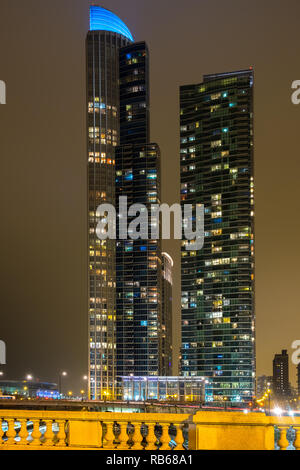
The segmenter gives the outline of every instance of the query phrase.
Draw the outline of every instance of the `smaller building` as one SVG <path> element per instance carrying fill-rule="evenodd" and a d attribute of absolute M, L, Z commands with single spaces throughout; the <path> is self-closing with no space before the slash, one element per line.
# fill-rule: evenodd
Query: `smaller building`
<path fill-rule="evenodd" d="M 167 401 L 190 402 L 199 402 L 203 403 L 207 401 L 206 393 L 206 389 L 208 382 L 204 377 L 181 377 L 177 376 L 161 377 L 155 377 L 151 376 L 145 377 L 128 376 L 126 377 L 121 377 L 121 396 L 123 400 L 134 401 L 143 401 L 148 400 Z"/>
<path fill-rule="evenodd" d="M 290 395 L 289 378 L 289 358 L 287 350 L 282 350 L 281 354 L 275 354 L 273 361 L 273 391 L 275 396 L 279 398 L 286 398 Z"/>
<path fill-rule="evenodd" d="M 28 381 L 0 380 L 0 396 L 14 396 L 24 398 L 56 399 L 60 399 L 60 395 L 58 389 L 57 384 L 53 383 L 41 382 Z"/>

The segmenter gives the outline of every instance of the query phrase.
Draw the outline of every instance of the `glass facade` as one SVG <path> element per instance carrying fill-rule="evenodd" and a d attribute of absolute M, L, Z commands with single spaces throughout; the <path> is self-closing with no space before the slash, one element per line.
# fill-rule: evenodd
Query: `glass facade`
<path fill-rule="evenodd" d="M 163 376 L 159 377 L 135 377 L 130 376 L 126 377 L 122 377 L 122 399 L 131 401 L 152 400 L 164 401 L 195 402 L 206 402 L 206 393 L 207 381 L 200 377 L 167 377 Z"/>
<path fill-rule="evenodd" d="M 104 26 L 96 19 L 107 15 L 107 10 L 93 6 L 91 10 L 91 29 L 87 37 L 87 105 L 88 139 L 88 244 L 89 258 L 88 281 L 89 303 L 88 307 L 89 315 L 89 394 L 91 399 L 101 399 L 115 396 L 115 381 L 116 321 L 115 300 L 115 240 L 100 241 L 95 233 L 98 222 L 96 212 L 99 205 L 103 203 L 115 204 L 115 149 L 119 142 L 119 50 L 130 42 L 128 35 L 116 28 L 116 22 L 112 21 Z"/>
<path fill-rule="evenodd" d="M 141 232 L 151 227 L 150 212 L 151 204 L 160 204 L 160 151 L 158 145 L 150 143 L 149 120 L 149 52 L 145 42 L 131 43 L 132 37 L 124 23 L 108 10 L 92 6 L 91 11 L 91 27 L 87 40 L 87 96 L 88 130 L 88 189 L 89 263 L 89 385 L 90 399 L 112 399 L 117 397 L 116 377 L 123 375 L 158 376 L 163 369 L 162 341 L 168 355 L 164 369 L 170 368 L 170 340 L 166 330 L 169 326 L 166 318 L 162 329 L 162 265 L 160 240 L 152 240 L 150 235 L 142 238 L 99 241 L 96 231 L 98 223 L 97 208 L 104 203 L 111 203 L 119 213 L 119 196 L 127 196 L 127 205 L 144 204 L 149 212 L 140 228 Z M 165 299 L 170 311 L 170 292 L 166 289 Z M 136 217 L 128 217 L 129 225 Z"/>
<path fill-rule="evenodd" d="M 161 323 L 162 345 L 162 370 L 161 372 L 162 376 L 172 376 L 172 367 L 173 363 L 172 356 L 172 305 L 173 267 L 174 263 L 172 258 L 166 253 L 162 253 L 162 277 L 163 275 L 162 284 L 162 319 Z"/>
<path fill-rule="evenodd" d="M 184 376 L 205 376 L 211 381 L 209 397 L 210 401 L 228 400 L 238 402 L 251 400 L 255 387 L 255 323 L 254 300 L 254 180 L 253 157 L 253 70 L 249 70 L 204 76 L 204 82 L 198 85 L 181 86 L 180 91 L 181 185 L 181 204 L 204 204 L 205 210 L 205 243 L 202 251 L 186 251 L 185 246 L 186 241 L 182 241 L 182 354 L 181 371 Z"/>
<path fill-rule="evenodd" d="M 144 42 L 140 42 L 121 49 L 120 52 L 120 139 L 122 145 L 131 143 L 140 144 L 148 143 L 150 141 L 149 118 L 149 54 L 147 46 Z"/>
<path fill-rule="evenodd" d="M 161 268 L 161 247 L 160 240 L 143 239 L 129 240 L 117 240 L 116 257 L 117 293 L 116 305 L 117 313 L 117 370 L 118 376 L 134 374 L 139 376 L 158 375 L 161 368 L 161 286 L 162 279 Z M 150 209 L 151 203 L 160 203 L 160 153 L 157 144 L 133 145 L 129 144 L 116 149 L 116 193 L 117 213 L 119 213 L 119 196 L 127 196 L 128 207 L 134 204 L 144 204 L 149 212 L 141 223 L 140 231 L 148 230 L 150 226 Z M 128 225 L 136 218 L 128 216 Z"/>
<path fill-rule="evenodd" d="M 149 143 L 149 55 L 147 45 L 142 42 L 123 48 L 120 52 L 120 145 L 116 150 L 116 199 L 117 213 L 119 213 L 119 196 L 127 196 L 127 205 L 142 204 L 146 207 L 147 214 L 138 211 L 135 216 L 128 216 L 128 225 L 132 223 L 136 216 L 144 216 L 138 229 L 142 234 L 140 238 L 122 240 L 118 236 L 116 252 L 117 295 L 116 299 L 117 321 L 117 375 L 123 376 L 132 374 L 142 376 L 159 375 L 161 368 L 161 286 L 162 282 L 161 259 L 161 240 L 152 240 L 147 228 L 151 226 L 150 214 L 151 204 L 160 204 L 160 153 L 158 145 Z"/>

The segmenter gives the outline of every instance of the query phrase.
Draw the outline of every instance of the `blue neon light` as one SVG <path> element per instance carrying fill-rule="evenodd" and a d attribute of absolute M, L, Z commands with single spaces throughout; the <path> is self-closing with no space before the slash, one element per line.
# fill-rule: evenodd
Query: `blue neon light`
<path fill-rule="evenodd" d="M 129 39 L 129 40 L 134 41 L 134 39 L 128 28 L 125 24 L 120 18 L 110 11 L 98 6 L 90 6 L 90 30 L 92 31 L 97 30 L 114 32 L 122 35 Z"/>

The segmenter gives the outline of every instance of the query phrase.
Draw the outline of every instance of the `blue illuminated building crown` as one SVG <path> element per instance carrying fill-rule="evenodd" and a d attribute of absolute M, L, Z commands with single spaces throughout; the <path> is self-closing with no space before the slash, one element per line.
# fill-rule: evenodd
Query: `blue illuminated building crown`
<path fill-rule="evenodd" d="M 103 8 L 99 6 L 90 6 L 90 30 L 93 31 L 97 30 L 98 31 L 109 31 L 117 33 L 122 35 L 129 39 L 129 40 L 134 41 L 134 39 L 130 31 L 123 21 L 116 15 L 110 11 Z"/>

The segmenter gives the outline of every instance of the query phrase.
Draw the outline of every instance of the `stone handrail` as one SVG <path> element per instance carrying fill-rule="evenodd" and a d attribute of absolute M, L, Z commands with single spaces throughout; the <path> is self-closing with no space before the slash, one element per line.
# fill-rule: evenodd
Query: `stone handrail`
<path fill-rule="evenodd" d="M 287 435 L 288 431 L 293 429 L 295 434 L 295 439 L 293 439 L 293 446 L 296 450 L 300 450 L 300 417 L 291 417 L 267 416 L 262 413 L 222 412 L 218 412 L 200 411 L 194 416 L 193 421 L 196 426 L 196 446 L 197 450 L 274 450 L 277 446 L 280 450 L 284 450 L 291 446 L 291 441 L 288 440 Z M 279 436 L 277 440 L 274 430 L 277 429 Z"/>
<path fill-rule="evenodd" d="M 34 449 L 35 450 L 66 449 L 143 450 L 173 450 L 185 450 L 185 429 L 188 425 L 189 414 L 139 413 L 116 413 L 41 411 L 30 411 L 0 410 L 0 450 Z"/>
<path fill-rule="evenodd" d="M 212 411 L 199 411 L 195 415 L 183 414 L 155 413 L 137 413 L 42 411 L 0 410 L 0 450 L 45 450 L 91 449 L 98 450 L 149 450 L 154 451 L 181 450 L 268 450 L 294 448 L 300 451 L 300 417 L 281 417 L 267 416 L 262 413 L 251 413 Z"/>

